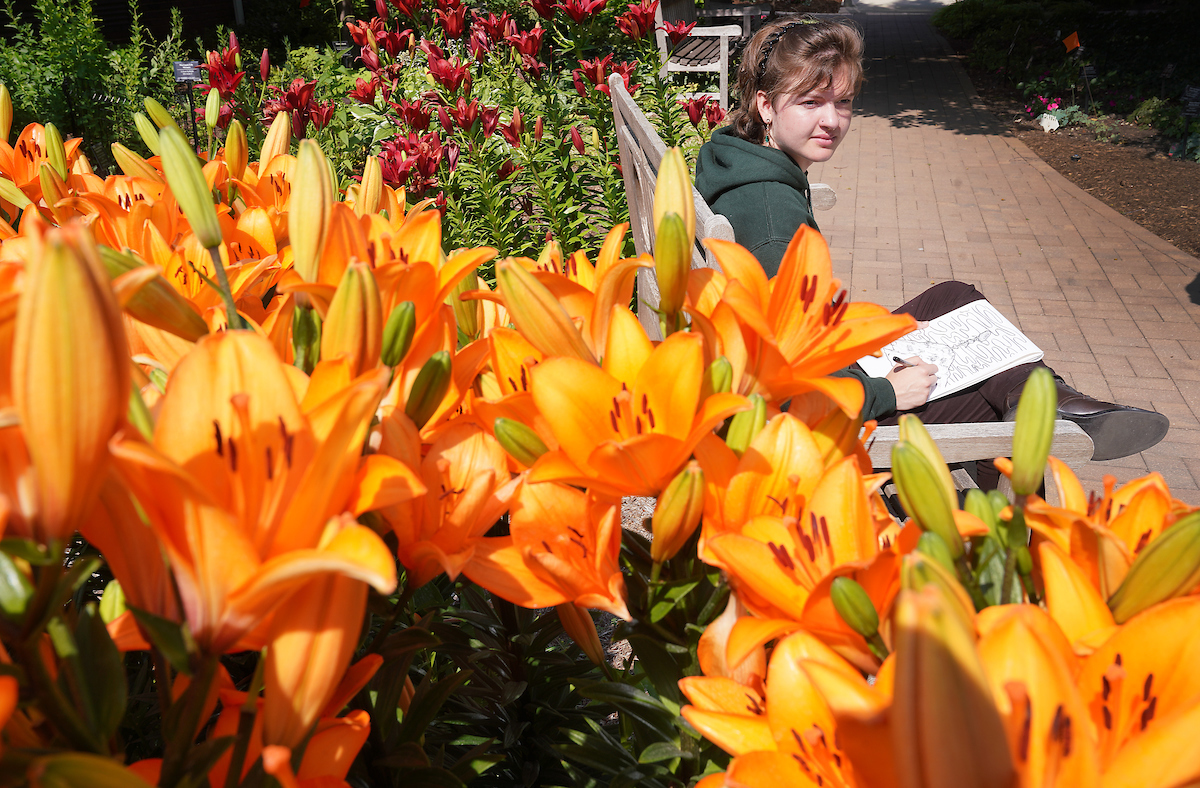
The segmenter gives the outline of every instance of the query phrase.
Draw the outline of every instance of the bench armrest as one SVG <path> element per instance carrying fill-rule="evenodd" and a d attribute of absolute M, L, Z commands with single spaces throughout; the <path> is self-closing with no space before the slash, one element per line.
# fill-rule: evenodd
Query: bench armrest
<path fill-rule="evenodd" d="M 697 25 L 690 32 L 689 36 L 728 37 L 736 38 L 741 36 L 743 31 L 741 27 L 735 25 L 701 26 Z"/>

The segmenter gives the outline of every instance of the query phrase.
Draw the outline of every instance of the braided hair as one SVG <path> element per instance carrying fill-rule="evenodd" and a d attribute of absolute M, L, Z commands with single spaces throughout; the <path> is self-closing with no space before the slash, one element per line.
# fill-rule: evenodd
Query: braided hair
<path fill-rule="evenodd" d="M 797 20 L 779 20 L 766 25 L 756 33 L 743 52 L 737 75 L 738 106 L 730 113 L 730 121 L 735 135 L 748 141 L 762 144 L 766 128 L 757 108 L 756 93 L 763 91 L 773 105 L 781 97 L 829 87 L 844 69 L 854 94 L 858 93 L 863 77 L 862 61 L 863 41 L 861 33 L 849 24 L 805 17 Z"/>

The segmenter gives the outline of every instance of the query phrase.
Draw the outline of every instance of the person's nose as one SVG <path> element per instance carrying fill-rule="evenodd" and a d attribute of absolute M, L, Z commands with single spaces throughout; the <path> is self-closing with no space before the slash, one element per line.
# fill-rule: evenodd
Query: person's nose
<path fill-rule="evenodd" d="M 822 107 L 818 119 L 819 124 L 823 130 L 833 130 L 837 128 L 839 124 L 839 120 L 836 103 L 832 102 L 826 102 Z"/>

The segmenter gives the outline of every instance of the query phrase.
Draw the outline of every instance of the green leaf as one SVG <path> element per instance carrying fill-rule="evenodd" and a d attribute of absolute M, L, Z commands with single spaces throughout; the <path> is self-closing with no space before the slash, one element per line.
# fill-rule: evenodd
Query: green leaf
<path fill-rule="evenodd" d="M 578 686 L 579 693 L 585 697 L 612 705 L 622 712 L 636 718 L 648 727 L 657 731 L 665 738 L 672 738 L 675 734 L 675 725 L 676 715 L 664 706 L 661 702 L 642 690 L 621 683 L 595 681 L 597 682 L 581 682 Z"/>
<path fill-rule="evenodd" d="M 75 629 L 75 641 L 79 651 L 80 665 L 86 666 L 83 675 L 85 690 L 89 695 L 95 718 L 96 733 L 104 740 L 111 738 L 116 732 L 125 713 L 127 693 L 127 686 L 123 657 L 113 642 L 95 603 L 89 603 L 81 610 Z"/>
<path fill-rule="evenodd" d="M 130 605 L 135 618 L 150 641 L 163 655 L 176 670 L 187 675 L 191 675 L 189 654 L 194 643 L 185 625 L 181 625 Z"/>
<path fill-rule="evenodd" d="M 673 744 L 668 742 L 657 742 L 644 749 L 638 758 L 639 763 L 646 764 L 687 757 L 688 756 L 684 753 Z"/>
<path fill-rule="evenodd" d="M 444 677 L 433 683 L 427 675 L 417 687 L 410 705 L 399 730 L 399 740 L 403 742 L 416 742 L 423 736 L 427 727 L 433 722 L 442 706 L 452 693 L 468 679 L 473 671 L 463 670 L 450 676 Z"/>
<path fill-rule="evenodd" d="M 658 592 L 661 598 L 651 607 L 649 617 L 650 623 L 656 623 L 674 610 L 678 603 L 700 584 L 698 579 L 686 579 L 661 586 Z"/>
<path fill-rule="evenodd" d="M 46 566 L 56 563 L 61 560 L 61 555 L 54 554 L 29 539 L 10 537 L 0 540 L 0 550 L 13 557 L 20 558 L 35 566 Z"/>
<path fill-rule="evenodd" d="M 115 579 L 108 583 L 101 597 L 99 610 L 105 624 L 110 623 L 124 613 L 127 609 L 125 594 L 119 581 Z"/>
<path fill-rule="evenodd" d="M 660 695 L 678 701 L 682 698 L 677 682 L 685 675 L 684 668 L 669 652 L 662 640 L 645 633 L 637 633 L 628 635 L 629 643 L 649 678 Z"/>

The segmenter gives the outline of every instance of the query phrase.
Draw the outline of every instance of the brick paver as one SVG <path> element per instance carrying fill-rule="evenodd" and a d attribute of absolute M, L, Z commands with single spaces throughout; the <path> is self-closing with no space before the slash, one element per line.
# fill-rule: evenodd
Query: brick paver
<path fill-rule="evenodd" d="M 1045 350 L 1047 362 L 1072 385 L 1096 397 L 1159 410 L 1172 420 L 1166 440 L 1142 455 L 1089 465 L 1081 478 L 1086 488 L 1098 489 L 1109 472 L 1122 482 L 1153 470 L 1161 472 L 1177 498 L 1200 505 L 1200 306 L 1191 302 L 1185 287 L 1200 280 L 1200 262 L 1110 209 L 1062 177 L 1013 136 L 981 104 L 967 76 L 924 15 L 872 11 L 851 16 L 866 32 L 867 78 L 849 135 L 830 162 L 813 166 L 809 179 L 830 184 L 838 193 L 838 205 L 817 218 L 831 246 L 835 269 L 856 300 L 869 300 L 894 308 L 938 281 L 953 278 L 972 283 Z"/>

